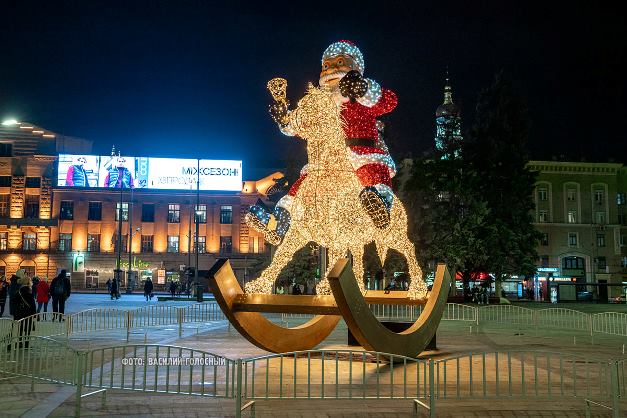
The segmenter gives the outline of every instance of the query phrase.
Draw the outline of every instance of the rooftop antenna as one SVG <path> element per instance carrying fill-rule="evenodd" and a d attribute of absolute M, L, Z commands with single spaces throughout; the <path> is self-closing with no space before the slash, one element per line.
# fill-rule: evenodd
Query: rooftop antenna
<path fill-rule="evenodd" d="M 115 156 L 116 148 L 115 150 L 115 145 L 113 145 L 112 148 L 111 152 L 111 156 Z"/>

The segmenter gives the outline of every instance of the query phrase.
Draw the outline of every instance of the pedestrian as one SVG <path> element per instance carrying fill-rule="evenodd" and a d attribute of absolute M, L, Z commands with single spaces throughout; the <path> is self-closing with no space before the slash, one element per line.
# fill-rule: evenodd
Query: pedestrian
<path fill-rule="evenodd" d="M 107 287 L 107 292 L 110 294 L 111 293 L 112 283 L 110 278 L 109 278 L 106 283 Z"/>
<path fill-rule="evenodd" d="M 6 281 L 6 277 L 4 275 L 0 277 L 0 317 L 2 317 L 4 312 L 5 308 L 6 301 L 8 294 L 9 283 Z"/>
<path fill-rule="evenodd" d="M 44 313 L 47 313 L 47 307 L 49 302 L 50 294 L 50 287 L 48 283 L 46 277 L 38 281 L 36 296 L 35 298 L 37 302 L 37 313 L 40 313 L 43 306 Z"/>
<path fill-rule="evenodd" d="M 119 298 L 118 285 L 117 279 L 114 278 L 110 283 L 110 291 L 111 299 L 112 301 L 115 297 L 116 301 Z"/>
<path fill-rule="evenodd" d="M 171 294 L 172 300 L 174 300 L 176 291 L 176 284 L 172 279 L 171 283 L 170 281 L 169 290 Z"/>
<path fill-rule="evenodd" d="M 147 278 L 144 285 L 144 295 L 147 301 L 151 300 L 153 296 L 153 284 L 151 279 Z"/>
<path fill-rule="evenodd" d="M 18 280 L 23 277 L 25 272 L 23 269 L 18 269 L 15 274 L 11 276 L 8 290 L 9 304 L 9 314 L 14 315 L 13 309 L 15 297 L 19 289 Z"/>
<path fill-rule="evenodd" d="M 58 315 L 59 321 L 64 321 L 63 317 L 65 309 L 65 304 L 71 293 L 71 284 L 67 276 L 66 270 L 64 268 L 52 281 L 50 285 L 50 293 L 52 297 L 52 306 L 54 314 L 53 317 L 53 322 Z"/>
<path fill-rule="evenodd" d="M 13 306 L 13 317 L 14 321 L 19 321 L 19 334 L 20 340 L 18 343 L 20 348 L 22 348 L 22 342 L 25 348 L 28 348 L 29 344 L 28 338 L 32 330 L 34 330 L 34 324 L 32 316 L 36 314 L 35 300 L 32 291 L 32 280 L 27 276 L 23 274 L 17 282 L 18 286 L 18 290 L 10 301 Z"/>
<path fill-rule="evenodd" d="M 38 287 L 37 287 L 40 281 L 40 279 L 38 276 L 34 276 L 32 279 L 32 293 L 36 301 L 37 297 L 37 291 Z"/>

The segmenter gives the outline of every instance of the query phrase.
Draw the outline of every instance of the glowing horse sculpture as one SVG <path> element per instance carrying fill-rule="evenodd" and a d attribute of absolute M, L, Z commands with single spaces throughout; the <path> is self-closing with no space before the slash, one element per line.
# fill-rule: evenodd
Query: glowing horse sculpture
<path fill-rule="evenodd" d="M 422 278 L 422 273 L 415 256 L 415 250 L 407 235 L 407 215 L 399 199 L 395 198 L 389 225 L 386 229 L 378 229 L 364 210 L 358 196 L 363 187 L 356 176 L 349 160 L 349 153 L 340 115 L 340 109 L 330 93 L 310 85 L 307 93 L 299 102 L 297 107 L 290 115 L 290 125 L 300 137 L 307 141 L 308 166 L 307 175 L 294 198 L 291 211 L 292 218 L 289 230 L 277 250 L 270 266 L 262 272 L 260 278 L 248 283 L 245 287 L 247 293 L 271 293 L 277 276 L 292 258 L 295 252 L 311 241 L 327 248 L 331 267 L 349 251 L 353 258 L 353 269 L 361 292 L 365 295 L 363 260 L 364 246 L 374 241 L 382 264 L 389 249 L 395 249 L 405 256 L 411 278 L 408 295 L 412 300 L 426 297 L 427 288 Z M 326 275 L 316 287 L 318 295 L 331 293 Z"/>
<path fill-rule="evenodd" d="M 306 141 L 309 161 L 308 173 L 293 200 L 291 224 L 269 267 L 263 271 L 260 278 L 249 283 L 242 289 L 227 259 L 219 259 L 208 273 L 209 283 L 217 302 L 232 325 L 250 342 L 263 349 L 274 352 L 284 352 L 310 349 L 321 343 L 333 330 L 342 317 L 359 343 L 366 349 L 408 356 L 417 356 L 425 349 L 434 336 L 445 308 L 451 279 L 444 265 L 438 265 L 432 290 L 428 293 L 415 257 L 414 247 L 407 237 L 407 215 L 399 200 L 395 198 L 389 227 L 383 230 L 377 229 L 370 218 L 363 210 L 358 195 L 362 187 L 350 165 L 340 112 L 331 94 L 310 85 L 307 93 L 290 114 L 290 125 Z M 311 240 L 327 248 L 331 267 L 317 287 L 317 295 L 271 295 L 275 278 L 292 258 L 294 253 Z M 396 249 L 406 257 L 411 279 L 409 292 L 365 291 L 363 283 L 363 261 L 364 245 L 374 241 L 382 261 L 389 249 Z M 376 318 L 367 304 L 424 305 L 421 314 L 407 330 L 397 333 L 389 330 Z M 288 328 L 273 322 L 264 316 L 265 312 L 303 313 L 314 314 L 313 318 L 299 326 Z M 352 264 L 346 256 L 348 252 L 353 256 Z"/>

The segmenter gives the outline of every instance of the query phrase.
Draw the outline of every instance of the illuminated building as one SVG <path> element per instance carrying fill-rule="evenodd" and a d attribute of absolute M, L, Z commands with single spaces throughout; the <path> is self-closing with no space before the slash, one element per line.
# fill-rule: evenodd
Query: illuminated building
<path fill-rule="evenodd" d="M 436 109 L 436 134 L 435 141 L 436 149 L 442 154 L 442 158 L 448 158 L 452 155 L 454 157 L 459 157 L 459 146 L 462 139 L 461 132 L 461 112 L 458 106 L 453 103 L 452 90 L 449 79 L 447 75 L 444 91 L 444 102 Z"/>
<path fill-rule="evenodd" d="M 70 272 L 73 286 L 77 288 L 106 288 L 105 282 L 113 276 L 117 255 L 118 207 L 122 199 L 121 269 L 129 270 L 129 241 L 133 244 L 130 261 L 132 271 L 141 277 L 151 276 L 157 285 L 170 278 L 186 281 L 184 273 L 187 267 L 195 267 L 195 221 L 198 221 L 199 271 L 208 270 L 218 257 L 229 256 L 239 278 L 244 281 L 256 272 L 268 257 L 269 249 L 260 235 L 245 224 L 243 216 L 251 205 L 266 200 L 266 193 L 275 184 L 273 179 L 282 177 L 279 172 L 258 181 L 239 181 L 239 191 L 220 191 L 200 190 L 199 203 L 195 216 L 196 187 L 183 190 L 136 189 L 108 189 L 100 187 L 76 188 L 57 186 L 59 156 L 66 154 L 90 154 L 93 148 L 90 141 L 62 136 L 26 123 L 0 125 L 0 274 L 8 277 L 21 267 L 33 275 L 52 277 L 62 268 Z"/>

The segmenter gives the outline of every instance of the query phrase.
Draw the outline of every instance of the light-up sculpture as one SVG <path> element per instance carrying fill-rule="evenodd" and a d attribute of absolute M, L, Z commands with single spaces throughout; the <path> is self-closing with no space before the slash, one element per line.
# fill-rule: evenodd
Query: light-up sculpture
<path fill-rule="evenodd" d="M 271 294 L 275 280 L 280 272 L 292 258 L 295 252 L 312 241 L 328 249 L 329 265 L 332 266 L 349 252 L 353 258 L 353 266 L 360 291 L 365 294 L 363 283 L 363 260 L 364 246 L 374 241 L 382 263 L 389 249 L 395 249 L 406 257 L 410 278 L 409 297 L 413 299 L 426 297 L 427 288 L 422 278 L 421 270 L 416 260 L 414 247 L 407 236 L 407 215 L 400 201 L 396 199 L 391 211 L 389 224 L 385 229 L 377 228 L 370 217 L 363 209 L 359 196 L 362 187 L 352 168 L 339 108 L 330 93 L 310 85 L 307 94 L 300 100 L 296 109 L 289 114 L 289 125 L 296 134 L 307 141 L 308 172 L 291 204 L 291 224 L 269 267 L 262 272 L 260 278 L 246 284 L 246 292 Z M 325 277 L 317 286 L 317 294 L 331 294 L 328 283 Z M 287 83 L 275 81 L 268 84 L 285 89 Z M 273 91 L 276 100 L 285 97 L 284 93 Z M 250 216 L 247 221 L 254 221 Z"/>

